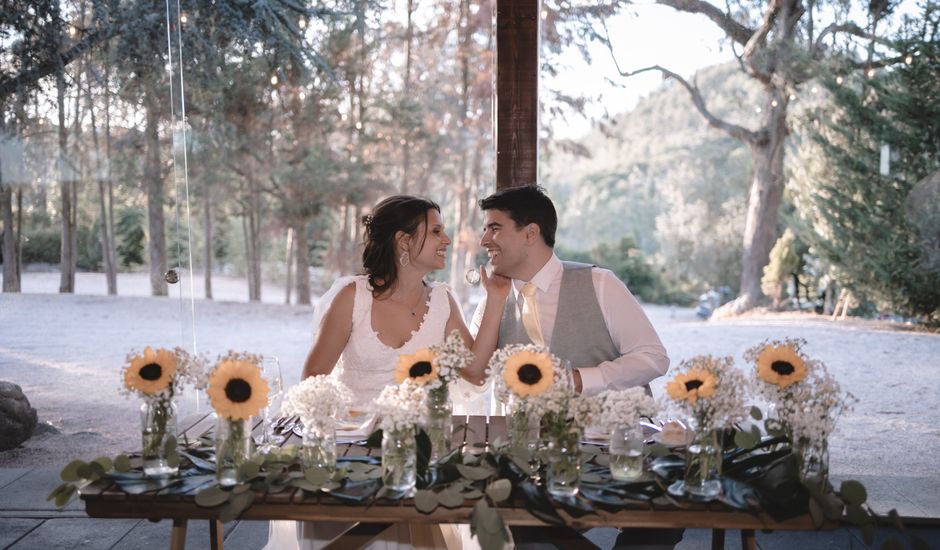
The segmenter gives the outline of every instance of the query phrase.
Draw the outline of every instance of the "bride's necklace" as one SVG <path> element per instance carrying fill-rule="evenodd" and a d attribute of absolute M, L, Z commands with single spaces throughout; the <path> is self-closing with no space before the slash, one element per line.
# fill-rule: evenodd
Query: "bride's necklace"
<path fill-rule="evenodd" d="M 421 291 L 416 302 L 411 306 L 410 306 L 399 300 L 394 299 L 389 296 L 389 300 L 409 310 L 412 317 L 416 317 L 418 315 L 416 313 L 419 306 L 424 299 L 425 295 L 425 288 L 423 282 L 422 284 Z"/>

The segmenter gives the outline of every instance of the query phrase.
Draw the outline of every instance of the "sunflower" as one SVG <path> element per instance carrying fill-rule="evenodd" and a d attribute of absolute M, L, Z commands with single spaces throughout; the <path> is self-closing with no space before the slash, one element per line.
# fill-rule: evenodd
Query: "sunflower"
<path fill-rule="evenodd" d="M 437 378 L 439 369 L 437 362 L 437 355 L 431 349 L 425 348 L 411 355 L 400 355 L 398 361 L 395 371 L 395 377 L 396 383 L 400 383 L 409 378 L 422 385 Z"/>
<path fill-rule="evenodd" d="M 130 359 L 130 364 L 124 371 L 124 384 L 127 389 L 147 395 L 153 395 L 162 391 L 169 387 L 177 370 L 177 358 L 174 352 L 162 348 L 155 350 L 148 346 L 144 350 L 143 354 L 135 356 Z"/>
<path fill-rule="evenodd" d="M 269 384 L 261 377 L 261 371 L 257 365 L 249 361 L 241 360 L 222 360 L 212 372 L 209 377 L 207 393 L 214 409 L 222 417 L 234 420 L 247 419 L 258 414 L 261 408 L 265 407 L 268 402 Z"/>
<path fill-rule="evenodd" d="M 689 404 L 694 406 L 699 397 L 709 397 L 713 395 L 716 387 L 717 381 L 714 375 L 706 369 L 698 368 L 692 368 L 686 373 L 677 374 L 671 381 L 667 383 L 666 389 L 671 398 L 675 400 L 687 400 Z"/>
<path fill-rule="evenodd" d="M 513 354 L 506 360 L 503 378 L 508 388 L 518 396 L 523 397 L 537 395 L 552 386 L 554 375 L 553 362 L 548 353 L 537 353 L 529 351 L 520 351 Z"/>
<path fill-rule="evenodd" d="M 783 389 L 806 378 L 807 372 L 804 360 L 793 346 L 785 345 L 776 346 L 767 344 L 760 352 L 757 357 L 758 377 L 763 381 L 774 384 Z"/>

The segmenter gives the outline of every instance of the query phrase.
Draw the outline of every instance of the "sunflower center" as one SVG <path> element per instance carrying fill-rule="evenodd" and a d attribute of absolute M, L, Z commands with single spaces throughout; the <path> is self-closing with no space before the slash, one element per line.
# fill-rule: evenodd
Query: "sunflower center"
<path fill-rule="evenodd" d="M 226 397 L 231 401 L 235 403 L 241 403 L 249 400 L 252 392 L 250 384 L 245 380 L 238 378 L 233 378 L 226 384 L 225 391 Z"/>
<path fill-rule="evenodd" d="M 530 364 L 525 364 L 518 368 L 518 377 L 520 381 L 528 385 L 536 385 L 542 378 L 542 372 L 536 365 Z"/>
<path fill-rule="evenodd" d="M 162 368 L 159 364 L 155 363 L 150 363 L 145 365 L 139 369 L 139 374 L 142 379 L 150 381 L 154 381 L 159 379 L 162 374 Z"/>
<path fill-rule="evenodd" d="M 415 378 L 427 375 L 432 372 L 432 364 L 428 361 L 420 361 L 415 363 L 410 367 L 409 372 L 409 376 Z"/>
<path fill-rule="evenodd" d="M 771 365 L 771 369 L 775 372 L 781 375 L 789 375 L 793 373 L 795 369 L 791 363 L 784 361 L 774 361 Z"/>
<path fill-rule="evenodd" d="M 704 384 L 701 380 L 691 380 L 684 383 L 685 384 L 686 391 L 692 391 L 697 389 Z"/>

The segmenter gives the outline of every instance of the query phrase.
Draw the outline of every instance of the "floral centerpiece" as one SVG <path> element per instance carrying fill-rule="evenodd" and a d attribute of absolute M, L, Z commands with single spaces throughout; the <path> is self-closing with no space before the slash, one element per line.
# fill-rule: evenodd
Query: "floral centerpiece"
<path fill-rule="evenodd" d="M 539 466 L 534 454 L 540 440 L 543 444 L 548 460 L 547 486 L 550 493 L 556 496 L 570 496 L 577 493 L 580 473 L 580 441 L 584 428 L 596 414 L 597 401 L 577 398 L 571 377 L 562 361 L 543 347 L 531 344 L 517 344 L 504 347 L 495 353 L 489 363 L 489 371 L 495 379 L 495 395 L 510 408 L 507 416 L 513 453 L 519 462 L 528 462 L 532 472 Z"/>
<path fill-rule="evenodd" d="M 122 393 L 128 395 L 135 394 L 144 400 L 140 410 L 142 429 L 142 456 L 144 475 L 154 478 L 164 478 L 177 474 L 180 460 L 177 445 L 176 421 L 177 411 L 175 398 L 181 394 L 184 386 L 188 382 L 198 389 L 204 387 L 204 371 L 202 361 L 192 357 L 181 348 L 169 349 L 146 347 L 142 353 L 131 352 L 122 371 L 123 386 Z"/>
<path fill-rule="evenodd" d="M 207 393 L 211 404 L 218 416 L 216 435 L 216 475 L 221 485 L 234 485 L 241 481 L 239 471 L 240 467 L 250 458 L 252 441 L 250 436 L 252 427 L 251 420 L 268 404 L 269 386 L 260 369 L 261 357 L 255 354 L 231 352 L 221 357 L 209 376 Z"/>
<path fill-rule="evenodd" d="M 416 427 L 425 427 L 428 419 L 427 396 L 427 388 L 420 383 L 411 379 L 406 379 L 402 383 L 385 387 L 373 403 L 373 411 L 379 415 L 379 425 L 383 431 L 382 446 L 383 485 L 391 490 L 409 492 L 414 488 L 416 481 L 417 456 L 416 451 Z"/>
<path fill-rule="evenodd" d="M 828 438 L 834 430 L 838 417 L 850 409 L 851 395 L 843 393 L 838 383 L 829 373 L 823 362 L 809 358 L 804 352 L 805 340 L 799 339 L 769 340 L 745 351 L 745 359 L 755 365 L 755 389 L 770 405 L 773 417 L 767 420 L 768 431 L 784 435 L 790 440 L 794 453 L 800 461 L 800 475 L 803 480 L 820 484 L 826 484 L 828 473 Z"/>
<path fill-rule="evenodd" d="M 336 459 L 336 441 L 335 434 L 336 418 L 345 412 L 354 399 L 348 387 L 333 376 L 311 376 L 289 389 L 287 393 L 286 403 L 283 410 L 284 414 L 299 416 L 304 426 L 302 458 L 305 468 L 315 468 L 320 469 L 331 475 L 335 471 Z"/>
<path fill-rule="evenodd" d="M 427 429 L 432 448 L 432 459 L 438 459 L 444 455 L 450 447 L 453 434 L 452 412 L 453 407 L 448 386 L 460 377 L 460 372 L 473 361 L 474 355 L 466 346 L 460 332 L 455 330 L 439 345 L 423 349 L 414 354 L 400 356 L 395 372 L 395 380 L 399 384 L 409 379 L 427 388 L 428 421 Z"/>
<path fill-rule="evenodd" d="M 640 421 L 643 417 L 652 417 L 656 411 L 655 401 L 647 393 L 644 388 L 637 387 L 624 390 L 608 390 L 599 394 L 594 398 L 598 404 L 598 410 L 594 416 L 592 424 L 610 435 L 610 467 L 612 478 L 620 480 L 632 480 L 642 475 L 644 459 L 644 439 Z"/>
<path fill-rule="evenodd" d="M 714 357 L 706 354 L 682 361 L 676 373 L 666 386 L 668 396 L 667 407 L 688 417 L 688 425 L 694 432 L 694 438 L 686 450 L 687 462 L 685 479 L 670 486 L 670 492 L 705 499 L 717 497 L 721 490 L 719 478 L 721 465 L 721 431 L 744 418 L 744 396 L 749 388 L 746 379 L 742 373 L 735 368 L 732 357 Z"/>

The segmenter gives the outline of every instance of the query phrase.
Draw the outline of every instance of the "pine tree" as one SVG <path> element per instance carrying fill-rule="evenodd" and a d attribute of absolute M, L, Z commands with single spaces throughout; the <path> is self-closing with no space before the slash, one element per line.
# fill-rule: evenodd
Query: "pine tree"
<path fill-rule="evenodd" d="M 907 204 L 909 195 L 916 184 L 940 169 L 940 9 L 928 3 L 916 29 L 911 25 L 902 30 L 896 46 L 906 54 L 902 64 L 852 81 L 836 75 L 824 83 L 833 98 L 825 113 L 816 113 L 816 128 L 810 133 L 822 158 L 797 193 L 804 194 L 796 202 L 803 205 L 799 213 L 807 227 L 801 237 L 810 244 L 817 255 L 832 264 L 840 282 L 860 296 L 901 313 L 927 317 L 940 315 L 940 269 L 924 261 L 925 238 L 911 221 Z M 881 159 L 884 144 L 891 148 L 889 173 L 883 175 Z"/>

